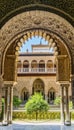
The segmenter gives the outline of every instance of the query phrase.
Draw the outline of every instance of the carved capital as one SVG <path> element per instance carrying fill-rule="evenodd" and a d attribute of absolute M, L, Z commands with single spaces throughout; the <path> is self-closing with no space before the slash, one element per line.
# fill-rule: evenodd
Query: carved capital
<path fill-rule="evenodd" d="M 14 81 L 4 81 L 4 86 L 8 86 L 6 87 L 10 86 L 8 87 L 16 85 L 18 83 Z"/>
<path fill-rule="evenodd" d="M 71 81 L 74 81 L 74 75 L 71 75 L 70 78 Z"/>
<path fill-rule="evenodd" d="M 67 88 L 71 85 L 68 83 L 61 83 L 60 86 L 63 87 L 67 87 Z"/>
<path fill-rule="evenodd" d="M 59 59 L 63 59 L 69 57 L 66 55 L 58 55 L 57 57 L 58 61 Z"/>

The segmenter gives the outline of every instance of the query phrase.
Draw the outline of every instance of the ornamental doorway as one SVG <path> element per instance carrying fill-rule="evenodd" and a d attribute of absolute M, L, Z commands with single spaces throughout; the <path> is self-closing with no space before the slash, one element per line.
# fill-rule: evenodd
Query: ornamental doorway
<path fill-rule="evenodd" d="M 53 104 L 55 99 L 55 91 L 52 87 L 50 90 L 49 88 L 48 95 L 48 102 L 51 104 Z"/>
<path fill-rule="evenodd" d="M 29 94 L 27 89 L 25 88 L 24 87 L 21 93 L 21 97 L 22 103 L 26 103 L 29 97 Z"/>
<path fill-rule="evenodd" d="M 44 82 L 40 79 L 36 79 L 33 84 L 32 94 L 33 93 L 34 95 L 35 92 L 40 93 L 44 96 Z"/>

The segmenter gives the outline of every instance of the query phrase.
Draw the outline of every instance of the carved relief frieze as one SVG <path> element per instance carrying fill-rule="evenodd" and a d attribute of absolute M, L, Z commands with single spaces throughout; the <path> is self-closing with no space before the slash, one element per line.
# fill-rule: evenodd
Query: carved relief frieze
<path fill-rule="evenodd" d="M 47 29 L 52 32 L 56 33 L 56 35 L 58 35 L 64 39 L 66 42 L 67 40 L 67 43 L 70 48 L 71 49 L 74 43 L 74 32 L 73 28 L 66 20 L 55 14 L 49 12 L 41 11 L 31 11 L 29 12 L 25 12 L 18 15 L 9 20 L 3 27 L 0 31 L 0 46 L 1 50 L 4 49 L 4 48 L 10 41 L 14 37 L 20 33 L 23 32 L 28 29 L 40 28 Z"/>
<path fill-rule="evenodd" d="M 57 57 L 57 72 L 58 70 L 57 75 L 57 81 L 69 81 L 70 79 L 70 69 L 69 62 L 67 56 L 63 56 L 59 55 L 61 56 Z"/>

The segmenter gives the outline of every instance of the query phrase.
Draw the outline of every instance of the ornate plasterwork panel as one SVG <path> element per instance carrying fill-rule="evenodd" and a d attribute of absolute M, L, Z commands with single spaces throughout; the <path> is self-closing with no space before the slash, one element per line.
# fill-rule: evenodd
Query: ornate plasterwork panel
<path fill-rule="evenodd" d="M 60 81 L 58 82 L 63 81 L 69 81 L 70 79 L 70 68 L 68 59 L 67 55 L 60 55 L 62 56 L 58 56 L 57 59 L 57 74 L 56 78 L 57 76 L 57 81 Z M 60 70 L 60 68 L 61 68 L 61 69 Z"/>
<path fill-rule="evenodd" d="M 28 30 L 39 28 L 39 29 L 42 28 L 54 33 L 60 37 L 62 39 L 63 39 L 68 46 L 73 56 L 74 54 L 74 30 L 72 26 L 63 18 L 55 14 L 45 11 L 41 11 L 35 10 L 37 11 L 30 11 L 22 13 L 18 15 L 17 15 L 9 20 L 2 28 L 0 31 L 0 51 L 3 52 L 7 45 L 8 46 L 13 41 L 14 37 L 17 37 L 18 38 L 20 33 L 25 33 L 23 32 L 27 30 L 30 29 Z"/>
<path fill-rule="evenodd" d="M 31 11 L 29 12 L 25 12 L 18 15 L 10 19 L 3 27 L 0 32 L 0 37 L 1 41 L 0 46 L 2 45 L 4 46 L 16 35 L 21 32 L 22 32 L 27 29 L 38 28 L 44 28 L 52 31 L 55 32 L 61 36 L 66 40 L 67 38 L 68 44 L 72 44 L 73 46 L 74 34 L 74 30 L 72 26 L 64 19 L 57 15 L 49 12 L 43 11 Z"/>

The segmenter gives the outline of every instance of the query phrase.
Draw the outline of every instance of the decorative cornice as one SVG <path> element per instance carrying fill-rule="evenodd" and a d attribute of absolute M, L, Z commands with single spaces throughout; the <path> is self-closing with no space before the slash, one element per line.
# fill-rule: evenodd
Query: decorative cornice
<path fill-rule="evenodd" d="M 53 54 L 51 53 L 21 53 L 18 55 L 22 57 L 23 56 L 53 56 Z"/>
<path fill-rule="evenodd" d="M 60 84 L 60 86 L 70 85 L 70 82 L 68 81 L 58 81 L 55 83 Z"/>
<path fill-rule="evenodd" d="M 4 85 L 6 85 L 6 86 L 8 87 L 8 86 L 10 87 L 13 86 L 17 84 L 17 82 L 14 81 L 4 81 Z M 7 86 L 7 85 L 9 85 Z"/>

